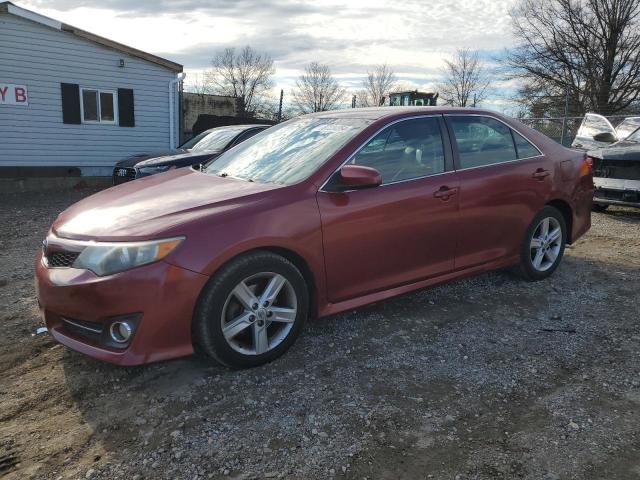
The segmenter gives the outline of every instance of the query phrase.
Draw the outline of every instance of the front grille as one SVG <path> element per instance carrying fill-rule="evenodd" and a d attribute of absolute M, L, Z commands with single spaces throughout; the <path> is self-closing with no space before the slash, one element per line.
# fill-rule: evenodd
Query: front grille
<path fill-rule="evenodd" d="M 79 255 L 79 252 L 72 252 L 56 251 L 54 252 L 49 252 L 46 254 L 47 266 L 52 268 L 65 267 L 70 267 L 74 262 Z"/>
<path fill-rule="evenodd" d="M 136 171 L 134 168 L 116 167 L 113 172 L 113 181 L 114 185 L 127 182 L 135 179 L 136 175 Z"/>
<path fill-rule="evenodd" d="M 640 180 L 640 161 L 618 160 L 605 160 L 594 158 L 593 163 L 594 177 L 603 178 L 623 179 L 632 180 Z"/>

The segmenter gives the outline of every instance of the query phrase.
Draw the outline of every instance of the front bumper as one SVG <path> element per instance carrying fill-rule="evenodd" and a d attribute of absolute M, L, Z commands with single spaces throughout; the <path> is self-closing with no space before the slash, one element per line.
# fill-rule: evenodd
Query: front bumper
<path fill-rule="evenodd" d="M 105 277 L 99 277 L 87 270 L 68 268 L 48 268 L 42 260 L 42 252 L 36 257 L 36 288 L 39 306 L 47 328 L 55 339 L 68 347 L 95 358 L 121 365 L 138 365 L 192 354 L 191 322 L 197 298 L 209 277 L 173 265 L 162 261 Z M 105 344 L 99 333 L 93 336 L 83 334 L 82 328 L 70 328 L 74 325 L 107 330 L 110 322 L 122 316 L 135 318 L 137 322 L 132 338 L 124 349 Z"/>
<path fill-rule="evenodd" d="M 594 196 L 594 203 L 604 205 L 615 205 L 636 207 L 640 207 L 640 180 L 620 179 L 595 177 L 594 182 L 595 189 Z"/>

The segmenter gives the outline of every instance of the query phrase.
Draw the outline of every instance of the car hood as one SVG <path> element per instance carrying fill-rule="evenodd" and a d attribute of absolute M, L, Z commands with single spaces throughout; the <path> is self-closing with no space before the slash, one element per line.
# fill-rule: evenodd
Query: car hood
<path fill-rule="evenodd" d="M 178 154 L 187 152 L 183 149 L 172 149 L 170 150 L 166 150 L 147 153 L 140 153 L 132 155 L 116 163 L 115 167 L 132 167 L 141 162 L 142 161 L 159 157 L 164 157 Z"/>
<path fill-rule="evenodd" d="M 635 142 L 630 142 L 620 141 L 608 147 L 599 149 L 589 150 L 588 155 L 594 158 L 609 160 L 640 161 L 640 144 Z"/>
<path fill-rule="evenodd" d="M 59 237 L 81 240 L 121 240 L 148 239 L 179 235 L 185 223 L 215 214 L 230 214 L 263 200 L 270 192 L 284 187 L 280 185 L 251 182 L 208 174 L 189 169 L 176 169 L 168 172 L 143 178 L 104 190 L 73 205 L 58 216 L 52 227 L 52 232 Z"/>
<path fill-rule="evenodd" d="M 216 157 L 220 155 L 221 151 L 201 151 L 199 152 L 184 152 L 150 159 L 142 161 L 136 164 L 136 167 L 140 168 L 147 167 L 155 167 L 167 165 L 184 166 L 196 164 Z"/>

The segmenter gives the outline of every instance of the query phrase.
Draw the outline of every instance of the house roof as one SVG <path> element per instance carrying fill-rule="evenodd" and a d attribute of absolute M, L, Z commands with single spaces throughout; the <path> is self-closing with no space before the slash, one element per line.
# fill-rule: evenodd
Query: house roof
<path fill-rule="evenodd" d="M 7 13 L 62 31 L 107 47 L 156 64 L 178 73 L 183 71 L 183 66 L 177 63 L 171 61 L 125 45 L 58 21 L 29 10 L 17 6 L 10 1 L 0 2 L 0 13 Z"/>

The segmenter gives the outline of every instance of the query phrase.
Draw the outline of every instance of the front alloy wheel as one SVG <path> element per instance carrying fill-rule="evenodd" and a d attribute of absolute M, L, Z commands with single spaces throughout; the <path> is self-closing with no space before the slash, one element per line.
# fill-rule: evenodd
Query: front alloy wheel
<path fill-rule="evenodd" d="M 238 283 L 227 298 L 221 314 L 221 326 L 224 337 L 230 346 L 237 352 L 247 355 L 260 355 L 272 350 L 282 343 L 293 327 L 297 314 L 297 298 L 294 288 L 286 278 L 279 274 L 271 272 L 262 272 L 251 276 Z"/>
<path fill-rule="evenodd" d="M 308 315 L 309 293 L 304 277 L 295 265 L 286 258 L 269 251 L 254 251 L 235 258 L 219 270 L 204 288 L 195 311 L 192 331 L 195 350 L 232 367 L 251 367 L 269 362 L 281 355 L 291 346 L 301 331 Z"/>

